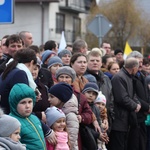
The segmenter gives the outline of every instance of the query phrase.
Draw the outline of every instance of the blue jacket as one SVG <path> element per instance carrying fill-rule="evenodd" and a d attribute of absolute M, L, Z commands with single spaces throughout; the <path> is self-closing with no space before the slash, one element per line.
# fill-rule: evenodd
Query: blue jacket
<path fill-rule="evenodd" d="M 4 80 L 2 80 L 2 76 L 0 76 L 0 92 L 1 98 L 0 105 L 4 110 L 6 114 L 9 114 L 10 110 L 8 99 L 11 88 L 17 83 L 24 83 L 28 85 L 29 85 L 28 80 L 26 73 L 22 70 L 16 68 L 12 70 L 7 76 Z"/>

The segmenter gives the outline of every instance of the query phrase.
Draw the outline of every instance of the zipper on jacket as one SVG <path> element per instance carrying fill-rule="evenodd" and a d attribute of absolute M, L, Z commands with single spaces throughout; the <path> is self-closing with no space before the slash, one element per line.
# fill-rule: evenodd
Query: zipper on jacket
<path fill-rule="evenodd" d="M 40 135 L 33 123 L 27 118 L 26 118 L 28 122 L 32 125 L 40 139 L 40 141 L 41 141 L 44 148 L 44 150 L 46 150 L 44 145 L 43 140 L 42 140 Z"/>

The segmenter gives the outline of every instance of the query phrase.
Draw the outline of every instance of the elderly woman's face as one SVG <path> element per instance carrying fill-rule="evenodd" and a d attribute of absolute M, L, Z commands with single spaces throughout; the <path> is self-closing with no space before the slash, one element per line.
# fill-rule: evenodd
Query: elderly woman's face
<path fill-rule="evenodd" d="M 85 72 L 87 68 L 87 62 L 86 57 L 82 56 L 79 56 L 76 61 L 72 64 L 71 64 L 73 69 L 74 69 L 77 75 L 83 75 Z"/>
<path fill-rule="evenodd" d="M 58 78 L 58 82 L 64 82 L 70 85 L 72 84 L 72 79 L 69 75 L 65 74 L 61 74 Z"/>

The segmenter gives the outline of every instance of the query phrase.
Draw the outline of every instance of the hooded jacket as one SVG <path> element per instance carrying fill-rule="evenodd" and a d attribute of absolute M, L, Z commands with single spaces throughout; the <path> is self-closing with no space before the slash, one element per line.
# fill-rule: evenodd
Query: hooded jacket
<path fill-rule="evenodd" d="M 43 133 L 41 125 L 41 123 L 38 118 L 34 115 L 31 114 L 27 117 L 21 116 L 17 111 L 17 106 L 20 101 L 25 98 L 31 98 L 33 101 L 33 106 L 35 103 L 35 94 L 33 90 L 27 85 L 25 84 L 15 84 L 10 92 L 9 98 L 10 110 L 10 115 L 18 119 L 21 124 L 21 130 L 20 134 L 21 138 L 20 142 L 24 144 L 26 144 L 27 150 L 46 150 L 46 147 Z"/>

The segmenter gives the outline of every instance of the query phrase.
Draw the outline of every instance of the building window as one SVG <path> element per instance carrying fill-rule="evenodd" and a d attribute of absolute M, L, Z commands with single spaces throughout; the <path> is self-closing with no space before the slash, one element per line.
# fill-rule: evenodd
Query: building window
<path fill-rule="evenodd" d="M 75 40 L 75 38 L 79 36 L 80 38 L 81 32 L 81 19 L 78 17 L 73 17 L 73 40 Z"/>
<path fill-rule="evenodd" d="M 60 13 L 57 13 L 56 16 L 56 33 L 63 33 L 61 32 L 65 30 L 65 15 Z"/>

